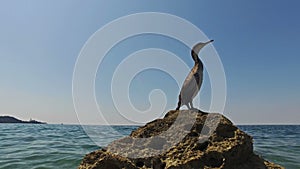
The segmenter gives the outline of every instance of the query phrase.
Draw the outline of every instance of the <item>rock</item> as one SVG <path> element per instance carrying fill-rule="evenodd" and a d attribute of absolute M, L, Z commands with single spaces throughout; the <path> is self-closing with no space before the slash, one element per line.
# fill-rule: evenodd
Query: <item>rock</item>
<path fill-rule="evenodd" d="M 171 111 L 167 113 L 163 119 L 157 119 L 134 131 L 127 137 L 112 142 L 107 148 L 96 151 L 86 155 L 80 165 L 78 169 L 142 169 L 150 168 L 157 169 L 206 169 L 210 168 L 219 169 L 283 169 L 283 167 L 267 161 L 253 153 L 253 144 L 252 137 L 248 135 L 233 125 L 231 121 L 221 114 L 213 113 L 206 113 L 196 110 L 182 110 L 180 111 Z"/>

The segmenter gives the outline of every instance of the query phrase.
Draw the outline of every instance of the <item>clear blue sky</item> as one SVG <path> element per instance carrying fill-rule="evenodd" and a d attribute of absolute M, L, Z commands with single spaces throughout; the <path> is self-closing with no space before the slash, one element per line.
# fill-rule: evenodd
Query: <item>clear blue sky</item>
<path fill-rule="evenodd" d="M 299 104 L 300 100 L 300 63 L 299 52 L 300 32 L 299 12 L 300 2 L 296 0 L 260 0 L 242 1 L 238 0 L 216 1 L 143 1 L 137 0 L 124 3 L 120 1 L 87 1 L 65 0 L 46 1 L 30 0 L 26 1 L 2 0 L 0 4 L 0 78 L 0 113 L 14 116 L 24 119 L 32 118 L 53 123 L 79 123 L 72 102 L 72 75 L 77 56 L 87 39 L 96 31 L 104 25 L 117 18 L 139 12 L 165 12 L 184 18 L 197 26 L 210 38 L 215 39 L 214 46 L 219 54 L 224 66 L 227 80 L 228 93 L 226 106 L 224 114 L 238 124 L 287 123 L 300 124 Z M 132 100 L 138 108 L 145 109 L 148 105 L 148 92 L 155 88 L 165 89 L 168 99 L 168 108 L 175 108 L 177 100 L 178 88 L 168 75 L 153 70 L 137 76 L 131 87 L 132 91 Z M 105 78 L 109 78 L 109 71 L 114 67 L 113 63 L 120 61 L 109 56 L 133 52 L 144 47 L 157 47 L 172 51 L 181 55 L 185 54 L 189 55 L 187 48 L 179 45 L 167 38 L 152 36 L 150 41 L 143 43 L 143 37 L 135 37 L 114 48 L 108 55 L 106 59 L 107 65 L 99 70 Z M 101 96 L 111 88 L 105 87 L 96 87 L 98 101 L 105 104 L 108 118 L 114 119 L 116 124 L 124 124 L 123 120 L 114 115 L 111 100 Z M 154 75 L 166 80 L 161 83 L 155 82 Z M 209 83 L 205 82 L 201 95 L 206 95 L 206 89 Z M 185 61 L 190 67 L 193 63 L 190 57 L 186 57 Z M 95 84 L 103 83 L 98 77 Z M 148 82 L 145 86 L 142 82 Z"/>

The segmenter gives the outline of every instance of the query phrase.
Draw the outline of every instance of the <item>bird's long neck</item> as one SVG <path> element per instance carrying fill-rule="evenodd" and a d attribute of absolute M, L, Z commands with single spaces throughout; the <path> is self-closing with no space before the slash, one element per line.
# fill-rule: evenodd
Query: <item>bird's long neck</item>
<path fill-rule="evenodd" d="M 201 60 L 199 58 L 197 53 L 195 53 L 192 49 L 191 54 L 193 59 L 195 63 L 195 66 L 199 67 L 198 68 L 203 70 L 203 64 Z"/>

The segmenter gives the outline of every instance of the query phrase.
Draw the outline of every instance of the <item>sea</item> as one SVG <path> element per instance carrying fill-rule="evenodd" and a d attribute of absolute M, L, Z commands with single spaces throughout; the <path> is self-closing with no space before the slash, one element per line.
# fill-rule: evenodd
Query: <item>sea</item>
<path fill-rule="evenodd" d="M 91 126 L 43 124 L 0 124 L 0 169 L 74 169 L 78 167 L 84 155 L 105 146 L 114 140 L 127 135 L 138 126 Z M 254 149 L 257 154 L 268 160 L 281 165 L 288 169 L 300 169 L 300 125 L 240 125 L 239 128 L 254 137 Z M 97 144 L 86 133 L 84 129 L 91 127 L 98 132 Z M 112 129 L 117 132 L 112 132 Z"/>

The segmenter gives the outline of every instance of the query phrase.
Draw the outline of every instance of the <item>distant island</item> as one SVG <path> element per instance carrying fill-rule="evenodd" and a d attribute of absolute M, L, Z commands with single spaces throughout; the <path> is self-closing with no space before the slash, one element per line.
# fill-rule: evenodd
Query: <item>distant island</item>
<path fill-rule="evenodd" d="M 40 122 L 35 120 L 29 119 L 31 120 L 27 121 L 20 120 L 14 117 L 8 116 L 0 116 L 0 123 L 20 123 L 35 124 L 47 124 L 44 122 Z"/>

